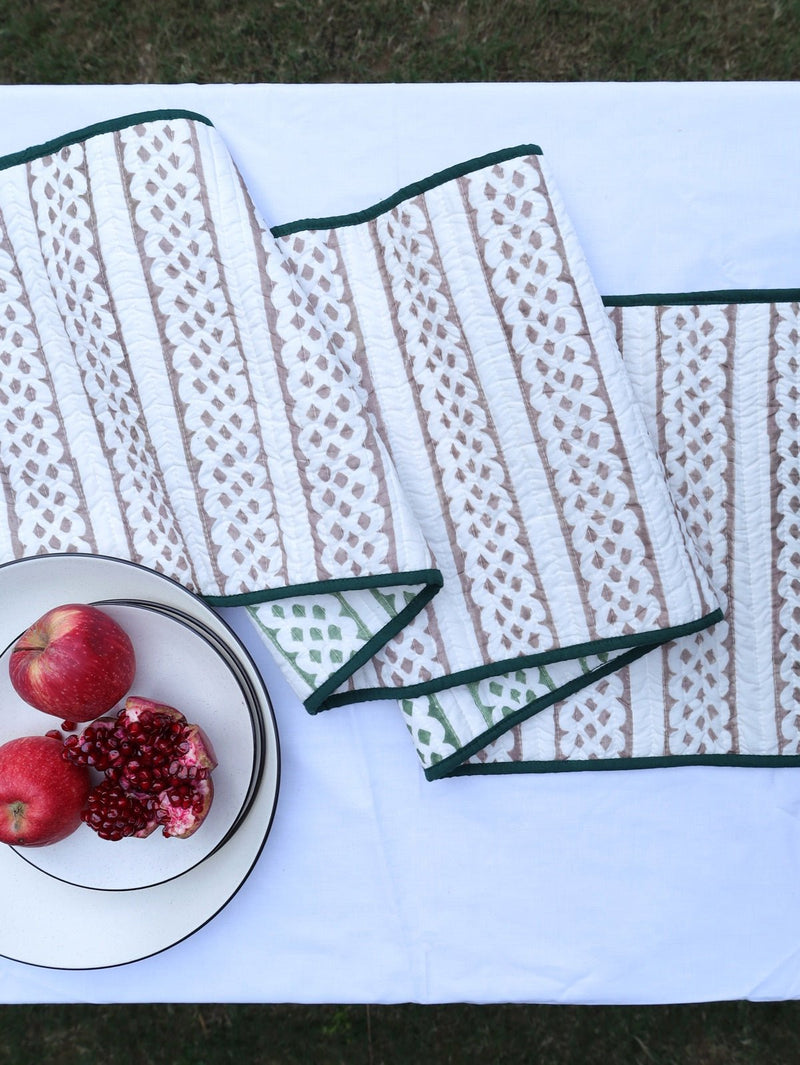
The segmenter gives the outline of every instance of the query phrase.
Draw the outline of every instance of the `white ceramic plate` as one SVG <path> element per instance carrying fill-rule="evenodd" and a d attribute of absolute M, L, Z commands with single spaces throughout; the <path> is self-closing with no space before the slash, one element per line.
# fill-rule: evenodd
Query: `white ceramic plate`
<path fill-rule="evenodd" d="M 145 839 L 128 838 L 114 842 L 103 840 L 85 825 L 59 843 L 44 847 L 17 849 L 20 856 L 47 874 L 79 886 L 110 890 L 127 890 L 151 886 L 185 873 L 214 852 L 236 825 L 250 793 L 251 780 L 260 768 L 256 760 L 256 706 L 251 710 L 246 691 L 213 640 L 183 620 L 145 605 L 130 603 L 102 603 L 101 608 L 124 628 L 131 638 L 136 654 L 136 673 L 129 693 L 179 708 L 190 722 L 199 724 L 211 742 L 219 763 L 212 775 L 215 796 L 208 814 L 200 828 L 188 840 L 166 839 L 159 829 Z M 40 734 L 59 723 L 26 704 L 14 691 L 7 671 L 13 643 L 0 658 L 0 743 L 17 736 Z"/>
<path fill-rule="evenodd" d="M 152 604 L 164 611 L 188 616 L 198 628 L 213 635 L 255 695 L 264 722 L 262 771 L 248 800 L 249 810 L 236 829 L 212 854 L 183 875 L 152 886 L 126 891 L 102 891 L 60 881 L 20 858 L 15 848 L 0 845 L 0 896 L 9 912 L 16 912 L 24 899 L 26 920 L 0 922 L 0 954 L 21 962 L 62 969 L 100 968 L 135 961 L 169 948 L 199 929 L 230 901 L 250 872 L 263 847 L 273 819 L 278 796 L 280 771 L 278 736 L 271 704 L 258 670 L 238 638 L 209 606 L 174 582 L 154 572 L 127 562 L 100 556 L 71 554 L 38 556 L 0 566 L 0 646 L 7 647 L 19 633 L 53 605 L 73 601 L 133 600 Z M 69 920 L 53 920 L 57 914 L 69 914 Z"/>

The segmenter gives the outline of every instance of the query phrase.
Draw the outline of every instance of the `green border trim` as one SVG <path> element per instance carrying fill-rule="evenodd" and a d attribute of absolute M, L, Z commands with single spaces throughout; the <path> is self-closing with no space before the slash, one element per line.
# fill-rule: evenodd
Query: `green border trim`
<path fill-rule="evenodd" d="M 706 629 L 724 618 L 720 608 L 694 621 L 668 628 L 632 634 L 628 636 L 611 637 L 504 660 L 455 672 L 426 681 L 401 687 L 386 687 L 366 688 L 330 696 L 326 701 L 324 709 L 374 700 L 412 698 L 431 694 L 454 687 L 494 677 L 515 670 L 529 668 L 617 650 L 631 649 L 637 652 L 636 657 L 663 643 Z M 543 708 L 537 702 L 515 712 L 513 723 Z M 580 676 L 592 681 L 606 674 L 594 671 Z M 505 718 L 497 734 L 505 731 L 511 718 Z M 562 688 L 557 690 L 555 698 L 560 698 L 569 693 Z M 478 749 L 489 742 L 483 732 Z M 623 663 L 617 658 L 615 668 L 620 668 Z"/>
<path fill-rule="evenodd" d="M 500 720 L 458 750 L 425 769 L 424 774 L 428 780 L 434 780 L 463 771 L 480 772 L 482 767 L 466 769 L 462 763 L 506 731 L 592 683 L 622 668 L 648 653 L 651 648 L 681 636 L 688 635 L 706 628 L 722 620 L 723 614 L 720 608 L 694 622 L 654 632 L 638 634 L 625 645 L 617 638 L 615 645 L 618 649 L 628 645 L 628 650 L 587 673 L 583 673 Z"/>
<path fill-rule="evenodd" d="M 93 124 L 65 134 L 39 145 L 0 157 L 0 171 L 41 157 L 53 154 L 70 145 L 83 142 L 93 137 L 150 121 L 160 121 L 172 119 L 184 119 L 200 122 L 213 127 L 211 120 L 205 116 L 192 111 L 181 109 L 157 109 L 130 114 Z"/>
<path fill-rule="evenodd" d="M 610 660 L 594 670 L 580 674 L 567 683 L 535 700 L 499 721 L 457 751 L 425 769 L 425 775 L 428 780 L 434 780 L 451 775 L 467 759 L 514 726 L 526 720 L 585 687 L 622 668 L 646 654 L 652 648 L 648 645 L 636 647 Z"/>
<path fill-rule="evenodd" d="M 337 670 L 309 695 L 303 704 L 311 715 L 340 703 L 330 701 L 329 696 L 424 608 L 443 586 L 443 576 L 440 570 L 433 568 L 421 569 L 310 582 L 261 591 L 224 596 L 201 596 L 210 606 L 245 606 L 324 593 L 396 586 L 422 585 L 421 590 L 393 617 L 368 640 Z M 353 700 L 348 697 L 344 697 L 343 704 Z"/>
<path fill-rule="evenodd" d="M 341 668 L 330 675 L 326 681 L 305 700 L 304 705 L 309 714 L 314 714 L 338 704 L 328 702 L 329 697 L 348 677 L 363 665 L 410 621 L 429 602 L 442 586 L 443 581 L 439 573 L 439 581 L 429 583 L 400 611 L 353 655 Z M 403 584 L 414 583 L 407 581 L 393 581 L 392 584 Z"/>
<path fill-rule="evenodd" d="M 681 756 L 669 755 L 628 757 L 605 759 L 587 759 L 493 763 L 463 765 L 452 771 L 449 776 L 503 775 L 514 774 L 595 771 L 614 771 L 701 766 L 718 767 L 795 768 L 800 767 L 800 755 L 747 755 L 725 754 L 700 754 Z"/>
<path fill-rule="evenodd" d="M 205 595 L 201 596 L 209 605 L 224 607 L 245 606 L 308 595 L 341 591 L 406 585 L 423 584 L 433 586 L 436 592 L 443 584 L 443 577 L 440 571 L 435 568 L 365 575 L 361 577 L 333 578 L 326 580 L 283 586 L 272 589 L 228 595 Z"/>
<path fill-rule="evenodd" d="M 460 163 L 433 174 L 426 178 L 403 187 L 387 198 L 366 209 L 344 215 L 315 218 L 306 218 L 270 228 L 272 236 L 280 237 L 303 231 L 356 225 L 370 221 L 404 201 L 425 193 L 447 182 L 477 170 L 514 158 L 527 155 L 542 155 L 542 149 L 536 144 L 523 144 L 492 152 Z"/>
<path fill-rule="evenodd" d="M 775 288 L 771 289 L 728 289 L 699 291 L 680 293 L 647 293 L 628 295 L 612 295 L 602 296 L 602 302 L 606 307 L 677 306 L 778 303 L 800 302 L 800 288 Z"/>

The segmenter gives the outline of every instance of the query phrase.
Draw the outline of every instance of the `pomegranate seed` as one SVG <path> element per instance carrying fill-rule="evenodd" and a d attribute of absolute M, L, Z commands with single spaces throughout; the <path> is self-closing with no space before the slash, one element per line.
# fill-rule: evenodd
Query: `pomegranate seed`
<path fill-rule="evenodd" d="M 106 780 L 91 789 L 87 804 L 82 816 L 84 822 L 102 838 L 117 840 L 143 832 L 155 825 L 155 804 L 152 799 L 142 798 L 122 790 L 119 786 Z"/>
<path fill-rule="evenodd" d="M 216 763 L 213 754 L 198 726 L 189 724 L 181 713 L 171 708 L 160 711 L 139 708 L 141 701 L 133 700 L 130 712 L 124 708 L 113 718 L 101 718 L 87 725 L 80 735 L 70 735 L 63 742 L 62 757 L 76 765 L 89 766 L 104 774 L 104 780 L 92 789 L 83 818 L 85 823 L 105 839 L 118 840 L 133 835 L 146 836 L 160 823 L 165 835 L 184 837 L 191 834 L 206 816 L 213 793 L 209 776 Z"/>

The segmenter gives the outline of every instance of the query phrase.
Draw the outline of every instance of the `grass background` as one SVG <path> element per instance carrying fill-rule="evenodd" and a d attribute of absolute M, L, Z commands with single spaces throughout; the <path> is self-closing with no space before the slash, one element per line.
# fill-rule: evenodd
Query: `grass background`
<path fill-rule="evenodd" d="M 188 0 L 0 0 L 0 81 L 20 83 L 205 82 L 680 80 L 794 80 L 800 71 L 800 2 L 793 0 L 535 0 Z"/>
<path fill-rule="evenodd" d="M 5 84 L 283 82 L 795 80 L 800 76 L 800 0 L 584 0 L 181 0 L 0 0 L 0 81 Z M 340 1006 L 258 1005 L 0 1006 L 0 1065 L 218 1065 L 222 1063 L 388 1065 L 412 1063 L 590 1065 L 790 1065 L 800 1062 L 800 1003 L 725 1003 L 654 1007 L 488 1006 Z"/>

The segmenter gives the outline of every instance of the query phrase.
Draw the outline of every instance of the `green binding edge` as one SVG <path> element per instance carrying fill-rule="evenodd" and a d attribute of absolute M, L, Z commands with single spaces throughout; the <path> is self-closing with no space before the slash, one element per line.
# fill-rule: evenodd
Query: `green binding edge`
<path fill-rule="evenodd" d="M 646 293 L 626 295 L 609 295 L 600 297 L 605 307 L 672 306 L 697 306 L 743 304 L 767 304 L 800 302 L 800 288 L 766 288 L 762 289 L 726 289 L 698 291 L 683 293 Z"/>
<path fill-rule="evenodd" d="M 522 144 L 513 147 L 499 150 L 457 164 L 403 187 L 390 196 L 363 210 L 342 215 L 314 218 L 306 218 L 273 227 L 270 231 L 274 237 L 281 237 L 308 230 L 337 228 L 361 224 L 372 220 L 403 202 L 423 194 L 443 184 L 478 170 L 518 157 L 543 154 L 542 149 L 536 144 Z"/>
<path fill-rule="evenodd" d="M 57 152 L 70 145 L 84 142 L 93 137 L 152 121 L 164 121 L 174 119 L 183 119 L 199 122 L 209 126 L 214 125 L 207 117 L 193 111 L 181 109 L 156 109 L 121 116 L 114 119 L 99 122 L 65 134 L 36 146 L 0 157 L 0 170 L 4 170 Z"/>
<path fill-rule="evenodd" d="M 287 598 L 350 590 L 358 590 L 388 586 L 423 584 L 433 586 L 437 591 L 443 584 L 443 576 L 437 568 L 424 568 L 426 569 L 371 574 L 358 577 L 335 578 L 283 586 L 259 591 L 221 595 L 202 595 L 203 600 L 212 606 L 229 607 L 255 605 Z"/>
<path fill-rule="evenodd" d="M 362 577 L 340 578 L 287 586 L 263 591 L 222 596 L 201 596 L 211 606 L 242 606 L 339 591 L 414 585 L 422 585 L 421 590 L 393 617 L 368 640 L 337 670 L 305 700 L 304 706 L 311 715 L 339 703 L 330 703 L 327 698 L 350 676 L 364 664 L 430 602 L 443 585 L 443 576 L 437 568 L 367 575 Z"/>
<path fill-rule="evenodd" d="M 524 761 L 462 765 L 450 771 L 449 776 L 505 775 L 518 773 L 527 774 L 596 771 L 630 771 L 660 768 L 676 768 L 698 766 L 721 767 L 787 768 L 800 766 L 800 755 L 747 755 L 725 754 L 697 754 L 682 756 L 671 755 L 657 756 L 624 757 L 609 759 L 590 759 L 539 761 Z"/>
<path fill-rule="evenodd" d="M 340 693 L 327 699 L 324 709 L 361 702 L 398 698 L 411 698 L 433 694 L 458 686 L 494 677 L 517 669 L 532 668 L 618 650 L 642 654 L 665 642 L 698 632 L 723 619 L 722 609 L 718 609 L 691 622 L 667 628 L 634 633 L 629 635 L 610 637 L 503 660 L 454 672 L 441 677 L 401 687 L 381 687 L 360 689 L 355 692 Z M 524 707 L 502 721 L 507 722 L 513 717 L 515 721 L 530 708 Z M 598 671 L 581 675 L 581 678 L 598 679 Z M 481 737 L 484 741 L 480 746 L 485 746 L 487 733 L 482 733 Z M 557 698 L 565 691 L 559 688 Z"/>
<path fill-rule="evenodd" d="M 424 774 L 429 781 L 458 773 L 481 774 L 484 765 L 474 764 L 468 767 L 461 764 L 508 730 L 594 682 L 621 669 L 640 658 L 654 648 L 681 636 L 688 635 L 707 628 L 724 618 L 720 608 L 694 622 L 664 630 L 638 634 L 625 645 L 615 640 L 617 647 L 627 646 L 629 649 L 593 670 L 578 675 L 571 680 L 500 720 L 456 751 L 425 769 Z M 608 768 L 624 768 L 620 763 L 622 759 L 615 758 L 604 761 Z M 575 760 L 574 769 L 593 768 L 588 760 Z M 559 766 L 559 761 L 541 762 L 539 772 L 544 772 L 547 765 Z M 519 762 L 520 769 L 515 771 L 523 772 L 527 762 Z"/>

